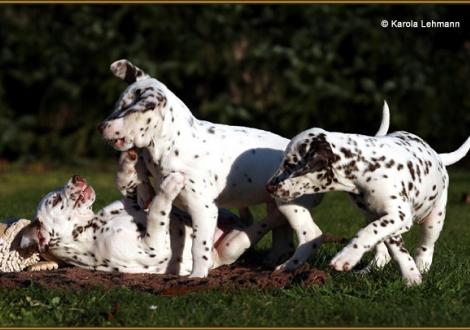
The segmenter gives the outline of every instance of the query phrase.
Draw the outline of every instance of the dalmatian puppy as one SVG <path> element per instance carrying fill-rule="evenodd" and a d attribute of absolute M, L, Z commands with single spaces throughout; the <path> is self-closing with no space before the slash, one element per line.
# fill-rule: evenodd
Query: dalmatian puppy
<path fill-rule="evenodd" d="M 379 137 L 329 132 L 319 128 L 312 128 L 294 137 L 287 147 L 281 167 L 269 181 L 267 188 L 276 198 L 287 201 L 297 198 L 304 194 L 334 191 L 347 191 L 360 209 L 364 210 L 368 224 L 360 230 L 347 246 L 332 259 L 331 266 L 337 271 L 349 271 L 358 263 L 364 253 L 376 247 L 377 253 L 374 261 L 380 268 L 390 260 L 389 252 L 398 264 L 407 285 L 419 284 L 422 280 L 421 274 L 429 270 L 432 262 L 434 247 L 443 226 L 446 208 L 448 183 L 447 166 L 455 163 L 465 156 L 470 148 L 470 138 L 456 151 L 446 154 L 438 154 L 429 145 L 416 135 L 402 131 Z M 414 222 L 422 225 L 422 235 L 414 260 L 405 249 L 401 235 L 409 230 Z M 302 230 L 304 223 L 298 223 L 297 232 Z"/>
<path fill-rule="evenodd" d="M 47 253 L 62 262 L 84 268 L 95 270 L 131 273 L 147 273 L 188 275 L 191 271 L 192 265 L 191 245 L 193 232 L 189 216 L 177 210 L 172 210 L 171 202 L 183 183 L 182 177 L 177 173 L 169 175 L 175 177 L 161 185 L 159 198 L 157 202 L 160 212 L 167 212 L 172 219 L 170 229 L 168 247 L 158 251 L 151 229 L 146 226 L 147 216 L 134 200 L 126 198 L 112 203 L 96 213 L 91 209 L 96 198 L 95 190 L 81 176 L 72 176 L 62 189 L 47 194 L 39 203 L 33 221 L 25 229 L 21 238 L 21 248 L 26 249 L 34 246 L 42 253 Z M 212 249 L 207 245 L 206 253 L 211 255 L 213 259 L 218 260 L 217 245 L 220 239 L 231 229 L 238 228 L 234 215 L 229 219 L 225 219 L 222 213 L 215 235 L 216 248 Z"/>
<path fill-rule="evenodd" d="M 111 65 L 111 72 L 129 84 L 118 101 L 115 110 L 98 128 L 106 141 L 117 150 L 123 151 L 136 147 L 146 150 L 145 164 L 155 180 L 156 196 L 149 206 L 148 226 L 152 228 L 156 244 L 165 242 L 170 224 L 167 212 L 162 212 L 155 201 L 160 200 L 160 186 L 173 178 L 172 174 L 179 174 L 183 179 L 183 184 L 173 203 L 179 208 L 186 211 L 191 215 L 194 231 L 192 248 L 193 264 L 191 277 L 206 277 L 214 262 L 212 255 L 206 252 L 206 246 L 212 247 L 218 207 L 240 208 L 263 203 L 267 204 L 267 217 L 246 230 L 228 235 L 221 245 L 225 259 L 223 263 L 229 264 L 238 258 L 249 246 L 254 244 L 268 231 L 273 229 L 273 255 L 268 258 L 276 260 L 282 252 L 288 251 L 292 235 L 285 218 L 294 229 L 301 223 L 306 225 L 296 234 L 299 238 L 297 251 L 278 269 L 293 269 L 303 262 L 322 241 L 322 232 L 314 222 L 308 209 L 320 202 L 320 195 L 313 195 L 285 202 L 275 202 L 265 189 L 265 185 L 271 174 L 277 169 L 289 140 L 273 133 L 252 128 L 222 125 L 196 119 L 182 101 L 161 82 L 149 76 L 127 60 L 118 60 Z M 388 130 L 388 121 L 382 128 Z"/>

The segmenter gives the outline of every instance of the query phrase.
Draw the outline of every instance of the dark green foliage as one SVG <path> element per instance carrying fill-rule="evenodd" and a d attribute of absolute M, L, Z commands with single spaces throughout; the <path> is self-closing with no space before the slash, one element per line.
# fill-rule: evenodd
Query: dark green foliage
<path fill-rule="evenodd" d="M 372 134 L 378 126 L 383 99 L 388 99 L 392 113 L 392 129 L 408 130 L 419 134 L 439 150 L 453 150 L 468 136 L 470 120 L 469 75 L 470 30 L 467 21 L 469 7 L 428 5 L 422 6 L 269 5 L 212 5 L 208 6 L 132 5 L 72 5 L 0 6 L 0 156 L 9 159 L 63 159 L 107 157 L 113 152 L 102 141 L 95 127 L 110 111 L 125 85 L 109 73 L 110 62 L 126 57 L 169 86 L 192 110 L 197 117 L 218 122 L 264 128 L 289 137 L 309 127 L 320 126 L 327 129 Z M 382 19 L 427 19 L 461 21 L 461 29 L 384 29 L 379 26 Z"/>

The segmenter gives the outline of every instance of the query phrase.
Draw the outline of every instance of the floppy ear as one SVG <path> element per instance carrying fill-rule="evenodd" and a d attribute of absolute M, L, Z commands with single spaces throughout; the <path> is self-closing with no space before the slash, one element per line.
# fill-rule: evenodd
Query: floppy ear
<path fill-rule="evenodd" d="M 323 150 L 319 150 L 321 151 L 316 152 L 314 156 L 308 163 L 308 167 L 310 172 L 317 171 L 327 168 L 329 164 L 329 160 L 328 153 Z"/>
<path fill-rule="evenodd" d="M 129 61 L 125 59 L 120 60 L 116 61 L 111 64 L 110 69 L 115 76 L 125 81 L 126 83 L 131 84 L 139 80 L 144 79 L 150 77 L 143 70 L 139 68 L 134 65 Z"/>
<path fill-rule="evenodd" d="M 313 157 L 309 160 L 308 165 L 310 171 L 317 171 L 329 168 L 335 162 L 339 160 L 339 156 L 334 153 L 331 148 L 330 144 L 325 140 L 324 136 L 322 136 L 318 139 L 312 141 L 311 148 L 312 153 L 313 151 Z"/>
<path fill-rule="evenodd" d="M 41 253 L 46 251 L 47 247 L 47 243 L 41 232 L 39 221 L 33 221 L 24 228 L 21 233 L 21 240 L 20 245 L 21 249 L 25 249 L 29 248 L 36 245 L 38 249 Z"/>
<path fill-rule="evenodd" d="M 38 233 L 39 231 L 37 226 L 35 222 L 33 220 L 33 222 L 29 224 L 22 230 L 21 235 L 21 241 L 20 246 L 22 249 L 26 249 L 30 247 L 38 244 Z"/>

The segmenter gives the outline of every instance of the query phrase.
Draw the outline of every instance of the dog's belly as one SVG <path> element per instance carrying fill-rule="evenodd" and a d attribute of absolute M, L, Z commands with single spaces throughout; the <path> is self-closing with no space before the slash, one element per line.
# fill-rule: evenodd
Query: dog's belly
<path fill-rule="evenodd" d="M 283 152 L 281 149 L 268 149 L 261 148 L 259 149 L 252 149 L 255 153 L 251 151 L 245 152 L 236 159 L 226 175 L 226 181 L 216 200 L 218 207 L 241 207 L 264 203 L 273 199 L 266 190 L 266 184 L 279 165 Z"/>
<path fill-rule="evenodd" d="M 187 210 L 186 200 L 196 198 L 215 200 L 218 207 L 242 207 L 259 204 L 272 200 L 265 188 L 267 182 L 279 165 L 282 160 L 284 150 L 289 140 L 275 134 L 255 129 L 217 125 L 213 126 L 217 128 L 223 126 L 224 139 L 216 140 L 207 139 L 205 144 L 196 146 L 201 150 L 195 152 L 196 147 L 189 144 L 178 148 L 178 153 L 181 157 L 173 157 L 170 149 L 169 156 L 162 162 L 162 166 L 168 173 L 172 171 L 179 171 L 185 174 L 186 180 L 190 183 L 189 188 L 182 192 L 173 204 L 182 209 Z M 154 176 L 160 175 L 154 169 L 150 169 Z M 193 153 L 199 156 L 194 158 Z"/>

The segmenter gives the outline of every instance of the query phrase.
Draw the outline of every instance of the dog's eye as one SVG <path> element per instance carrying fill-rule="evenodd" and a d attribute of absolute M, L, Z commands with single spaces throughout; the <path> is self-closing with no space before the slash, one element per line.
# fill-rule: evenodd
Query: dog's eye
<path fill-rule="evenodd" d="M 307 143 L 303 143 L 298 147 L 298 151 L 299 155 L 304 156 L 306 155 L 308 147 Z"/>
<path fill-rule="evenodd" d="M 52 207 L 55 207 L 58 203 L 62 201 L 62 196 L 61 198 L 60 194 L 55 194 L 57 195 L 54 195 L 52 202 Z"/>

